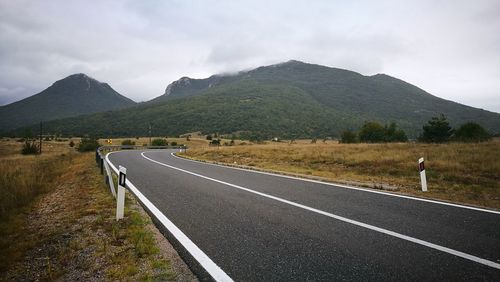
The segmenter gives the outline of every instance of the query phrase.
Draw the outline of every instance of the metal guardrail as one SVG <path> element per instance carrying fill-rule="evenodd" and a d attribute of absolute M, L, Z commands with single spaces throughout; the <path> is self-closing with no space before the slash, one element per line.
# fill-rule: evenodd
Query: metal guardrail
<path fill-rule="evenodd" d="M 104 171 L 106 171 L 105 178 L 105 182 L 110 189 L 111 193 L 117 200 L 117 220 L 123 218 L 124 200 L 125 185 L 126 173 L 126 168 L 120 166 L 120 169 L 117 171 L 111 168 L 105 156 L 105 151 L 109 152 L 113 151 L 124 150 L 133 150 L 156 149 L 171 149 L 186 150 L 188 146 L 146 146 L 124 145 L 109 145 L 107 146 L 100 146 L 96 151 L 95 159 L 97 165 L 100 169 L 101 176 L 104 175 Z M 117 176 L 118 178 L 116 189 L 115 188 L 113 177 L 113 174 Z"/>
<path fill-rule="evenodd" d="M 104 152 L 110 151 L 140 149 L 171 149 L 186 150 L 187 146 L 114 146 L 105 146 L 99 147 L 96 151 L 96 163 L 101 169 L 101 174 L 104 174 L 104 170 L 106 171 L 105 180 L 116 200 L 116 220 L 121 220 L 124 216 L 125 194 L 127 190 L 134 196 L 152 218 L 154 223 L 161 231 L 172 243 L 177 251 L 199 278 L 202 281 L 234 281 L 221 269 L 172 222 L 147 198 L 142 194 L 126 176 L 127 172 L 126 168 L 122 166 L 116 167 L 109 160 L 109 155 Z M 117 185 L 115 190 L 113 178 L 113 174 L 116 175 L 116 179 Z"/>

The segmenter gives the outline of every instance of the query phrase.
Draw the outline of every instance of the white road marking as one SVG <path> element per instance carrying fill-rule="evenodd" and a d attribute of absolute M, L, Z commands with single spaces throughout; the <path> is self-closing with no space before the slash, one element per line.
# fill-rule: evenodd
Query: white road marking
<path fill-rule="evenodd" d="M 216 281 L 234 281 L 217 265 L 193 242 L 171 221 L 152 203 L 141 193 L 129 179 L 126 179 L 126 185 L 130 190 L 149 210 L 177 240 L 198 262 L 209 274 Z M 111 162 L 108 156 L 113 153 L 118 153 L 116 152 L 111 152 L 106 155 L 106 160 L 114 171 L 118 174 L 118 170 Z"/>
<path fill-rule="evenodd" d="M 271 199 L 290 205 L 307 210 L 332 218 L 348 223 L 398 238 L 434 249 L 485 265 L 493 268 L 500 269 L 500 264 L 452 249 L 415 238 L 392 231 L 354 220 L 350 219 L 327 212 L 307 206 L 281 198 L 246 188 L 241 186 L 219 180 L 173 166 L 154 160 L 144 155 L 145 152 L 141 152 L 141 156 L 150 161 L 163 166 L 189 174 L 208 180 L 232 187 L 267 198 Z"/>
<path fill-rule="evenodd" d="M 473 210 L 490 213 L 496 214 L 500 215 L 500 211 L 491 210 L 469 206 L 439 201 L 415 197 L 409 196 L 386 192 L 379 191 L 357 187 L 350 186 L 342 184 L 331 183 L 323 181 L 310 179 L 291 176 L 268 172 L 266 172 L 248 169 L 229 166 L 224 165 L 198 161 L 184 158 L 176 156 L 174 153 L 170 153 L 174 157 L 186 161 L 209 165 L 214 166 L 243 171 L 285 178 L 296 180 L 337 187 L 355 190 L 372 193 L 401 198 L 425 202 L 455 207 L 460 208 Z"/>

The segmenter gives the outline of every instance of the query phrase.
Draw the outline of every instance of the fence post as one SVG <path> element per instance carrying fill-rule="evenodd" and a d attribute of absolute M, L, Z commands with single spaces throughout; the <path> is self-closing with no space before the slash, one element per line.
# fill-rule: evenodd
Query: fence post
<path fill-rule="evenodd" d="M 120 220 L 124 217 L 124 213 L 125 193 L 126 171 L 125 167 L 119 166 L 119 171 L 118 184 L 117 199 L 117 203 L 116 220 Z"/>
<path fill-rule="evenodd" d="M 427 183 L 425 169 L 424 162 L 424 158 L 420 158 L 418 162 L 419 163 L 419 167 L 421 182 L 422 191 L 425 192 L 427 191 Z"/>

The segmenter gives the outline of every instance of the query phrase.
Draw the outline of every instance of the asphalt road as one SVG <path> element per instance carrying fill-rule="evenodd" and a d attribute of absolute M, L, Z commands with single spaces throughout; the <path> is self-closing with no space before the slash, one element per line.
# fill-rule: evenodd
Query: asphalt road
<path fill-rule="evenodd" d="M 496 213 L 428 202 L 272 175 L 205 164 L 181 159 L 171 155 L 172 150 L 151 151 L 123 151 L 110 154 L 109 159 L 116 166 L 126 166 L 128 180 L 230 277 L 236 281 L 321 281 L 358 280 L 479 281 L 500 281 L 500 214 Z"/>

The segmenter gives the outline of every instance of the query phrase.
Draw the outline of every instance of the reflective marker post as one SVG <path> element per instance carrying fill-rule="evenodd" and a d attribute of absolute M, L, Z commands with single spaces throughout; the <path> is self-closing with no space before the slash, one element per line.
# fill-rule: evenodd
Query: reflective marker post
<path fill-rule="evenodd" d="M 427 182 L 426 178 L 424 162 L 424 158 L 420 158 L 418 162 L 419 164 L 419 168 L 421 181 L 422 191 L 425 192 L 427 191 Z"/>
<path fill-rule="evenodd" d="M 121 166 L 119 168 L 118 186 L 117 197 L 117 203 L 116 220 L 121 220 L 124 216 L 124 212 L 125 192 L 126 172 L 126 168 Z"/>

